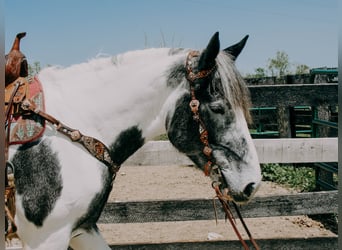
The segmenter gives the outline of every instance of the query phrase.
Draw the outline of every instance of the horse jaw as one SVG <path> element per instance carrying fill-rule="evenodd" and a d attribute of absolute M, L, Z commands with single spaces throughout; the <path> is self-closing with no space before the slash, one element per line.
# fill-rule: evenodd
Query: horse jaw
<path fill-rule="evenodd" d="M 224 146 L 220 147 L 220 146 L 214 148 L 213 155 L 214 162 L 218 165 L 224 182 L 222 188 L 228 188 L 228 195 L 232 197 L 235 202 L 242 204 L 248 202 L 254 195 L 260 186 L 262 178 L 260 166 L 256 149 L 249 132 L 247 124 L 244 118 L 243 111 L 241 110 L 237 110 L 236 115 L 235 132 L 231 133 L 226 133 L 223 137 L 226 142 L 229 142 L 228 146 L 234 144 L 239 145 L 229 150 L 223 150 Z"/>

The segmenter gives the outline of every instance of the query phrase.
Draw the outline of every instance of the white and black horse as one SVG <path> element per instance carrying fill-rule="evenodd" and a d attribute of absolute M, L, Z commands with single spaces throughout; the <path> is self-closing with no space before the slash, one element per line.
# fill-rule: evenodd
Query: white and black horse
<path fill-rule="evenodd" d="M 199 123 L 193 118 L 194 114 L 189 106 L 191 99 L 195 96 L 200 102 L 198 113 L 208 133 L 208 144 L 211 150 L 211 162 L 219 166 L 224 180 L 223 188 L 227 188 L 234 202 L 245 203 L 252 197 L 261 181 L 260 168 L 255 147 L 249 133 L 246 120 L 249 121 L 249 96 L 248 89 L 233 63 L 245 45 L 247 37 L 240 42 L 221 51 L 218 33 L 215 33 L 204 50 L 199 52 L 198 56 L 188 57 L 189 50 L 163 48 L 132 51 L 112 57 L 92 59 L 88 62 L 64 68 L 50 67 L 43 69 L 38 76 L 43 85 L 46 104 L 46 112 L 66 124 L 78 129 L 84 134 L 98 139 L 106 144 L 110 150 L 111 159 L 120 166 L 123 162 L 147 141 L 166 131 L 170 141 L 179 151 L 187 155 L 201 169 L 208 162 L 208 158 L 203 152 L 204 145 L 200 138 Z M 110 249 L 98 231 L 96 223 L 112 189 L 112 175 L 106 166 L 91 155 L 79 144 L 71 142 L 69 138 L 58 132 L 54 126 L 48 124 L 41 139 L 23 145 L 10 147 L 9 159 L 14 168 L 16 191 L 16 215 L 15 220 L 18 227 L 18 233 L 26 250 L 65 250 L 69 246 L 76 250 L 81 249 Z M 189 68 L 192 74 L 201 76 L 190 81 Z M 130 183 L 138 188 L 140 183 Z"/>

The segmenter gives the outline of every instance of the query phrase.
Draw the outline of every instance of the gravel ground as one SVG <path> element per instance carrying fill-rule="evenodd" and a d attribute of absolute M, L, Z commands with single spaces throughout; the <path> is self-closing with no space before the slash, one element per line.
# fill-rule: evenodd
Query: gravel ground
<path fill-rule="evenodd" d="M 214 195 L 210 179 L 204 175 L 201 171 L 196 168 L 187 166 L 124 166 L 120 171 L 115 181 L 113 190 L 109 199 L 111 201 L 132 201 L 168 199 L 197 198 L 212 198 Z M 117 244 L 142 243 L 202 241 L 213 240 L 236 240 L 236 237 L 230 224 L 222 220 L 216 221 L 194 221 L 178 222 L 111 224 L 98 224 L 99 228 L 108 244 Z M 320 222 L 313 220 L 306 216 L 289 216 L 285 217 L 249 218 L 245 220 L 252 234 L 255 239 L 280 238 L 326 237 L 336 235 L 324 227 Z M 284 194 L 295 193 L 295 191 L 270 182 L 262 182 L 261 186 L 255 196 L 279 195 Z M 243 237 L 248 238 L 244 232 L 241 223 L 237 219 L 237 225 Z M 20 247 L 20 241 L 13 240 L 11 246 L 14 247 Z M 9 246 L 5 249 L 21 249 L 19 248 L 10 248 Z"/>

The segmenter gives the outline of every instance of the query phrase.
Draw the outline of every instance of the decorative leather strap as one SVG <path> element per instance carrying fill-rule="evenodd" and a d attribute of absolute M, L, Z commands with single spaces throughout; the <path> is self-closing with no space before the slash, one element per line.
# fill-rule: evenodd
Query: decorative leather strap
<path fill-rule="evenodd" d="M 56 126 L 56 130 L 70 138 L 73 142 L 77 142 L 81 144 L 89 153 L 103 163 L 109 168 L 113 175 L 113 181 L 120 167 L 113 162 L 110 156 L 110 152 L 108 148 L 102 142 L 95 138 L 88 136 L 82 134 L 79 130 L 71 128 L 65 125 L 61 122 L 52 116 L 38 109 L 32 101 L 26 98 L 22 104 L 21 108 L 26 111 L 32 112 L 38 115 L 47 121 Z"/>
<path fill-rule="evenodd" d="M 208 76 L 215 68 L 215 66 L 208 70 L 204 70 L 200 71 L 195 74 L 192 69 L 192 63 L 191 58 L 200 56 L 198 51 L 190 51 L 187 57 L 186 63 L 187 77 L 188 82 L 189 80 L 190 88 L 191 100 L 189 104 L 191 111 L 193 114 L 193 118 L 199 125 L 200 140 L 204 146 L 203 151 L 202 151 L 208 160 L 204 167 L 204 172 L 206 176 L 209 176 L 211 171 L 212 165 L 213 164 L 211 160 L 212 150 L 209 144 L 208 137 L 208 132 L 206 128 L 204 123 L 200 117 L 199 112 L 199 108 L 200 104 L 199 100 L 195 97 L 194 81 Z"/>
<path fill-rule="evenodd" d="M 215 69 L 216 65 L 212 68 L 208 70 L 200 71 L 196 73 L 193 73 L 191 62 L 192 57 L 197 57 L 200 55 L 198 51 L 191 51 L 188 55 L 186 62 L 187 77 L 190 87 L 191 100 L 189 104 L 191 111 L 193 115 L 193 118 L 199 125 L 200 140 L 204 146 L 202 153 L 207 157 L 207 162 L 204 167 L 204 172 L 206 176 L 210 176 L 213 180 L 212 185 L 216 193 L 216 196 L 219 200 L 222 206 L 227 218 L 228 218 L 233 228 L 235 233 L 239 239 L 245 250 L 249 250 L 249 248 L 239 232 L 233 219 L 233 215 L 230 209 L 229 203 L 232 199 L 228 196 L 222 194 L 220 190 L 220 186 L 222 182 L 222 176 L 218 167 L 214 164 L 213 164 L 211 159 L 212 155 L 212 149 L 209 144 L 208 137 L 208 132 L 206 128 L 204 123 L 200 117 L 199 110 L 200 103 L 197 99 L 195 95 L 194 81 L 208 76 Z M 233 202 L 232 202 L 237 213 L 252 243 L 256 250 L 260 250 L 260 249 L 249 231 L 244 221 L 237 205 Z"/>
<path fill-rule="evenodd" d="M 45 120 L 56 126 L 57 131 L 67 136 L 74 142 L 80 143 L 89 153 L 107 166 L 112 175 L 112 181 L 114 181 L 117 172 L 119 171 L 120 167 L 111 160 L 109 149 L 102 142 L 95 138 L 84 135 L 75 129 L 68 127 L 52 116 L 39 109 L 33 100 L 29 99 L 22 100 L 27 94 L 23 95 L 24 91 L 19 91 L 23 83 L 17 80 L 10 92 L 8 92 L 8 101 L 6 100 L 7 107 L 5 109 L 6 126 L 8 126 L 5 144 L 5 158 L 7 164 L 8 157 L 10 126 L 10 121 L 9 117 L 12 113 L 13 105 L 14 103 L 18 105 L 18 115 L 22 114 L 29 115 L 33 113 L 37 114 Z M 15 186 L 10 186 L 7 178 L 5 178 L 5 218 L 7 223 L 5 235 L 7 237 L 11 234 L 15 234 L 17 229 L 14 219 L 15 211 Z M 7 177 L 7 165 L 6 163 L 5 170 L 5 177 Z"/>

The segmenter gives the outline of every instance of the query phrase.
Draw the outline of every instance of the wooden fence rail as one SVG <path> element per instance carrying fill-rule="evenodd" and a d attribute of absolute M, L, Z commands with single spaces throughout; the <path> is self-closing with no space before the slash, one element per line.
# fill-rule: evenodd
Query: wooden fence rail
<path fill-rule="evenodd" d="M 304 163 L 327 162 L 338 162 L 338 138 L 296 138 L 294 139 L 253 139 L 257 151 L 260 163 Z M 125 162 L 125 165 L 137 166 L 142 165 L 191 165 L 193 164 L 185 155 L 180 153 L 171 145 L 169 141 L 150 141 L 141 148 Z"/>
<path fill-rule="evenodd" d="M 249 86 L 252 102 L 254 107 L 285 106 L 283 107 L 290 106 L 306 105 L 309 106 L 317 106 L 323 103 L 330 105 L 338 105 L 338 83 L 322 83 L 320 84 L 294 84 L 272 85 L 261 85 Z"/>
<path fill-rule="evenodd" d="M 229 241 L 221 241 L 189 242 L 161 243 L 160 244 L 146 243 L 137 244 L 129 245 L 114 245 L 110 247 L 114 250 L 228 250 L 242 250 L 241 242 L 237 240 L 231 240 Z M 338 250 L 337 239 L 332 239 L 329 237 L 319 237 L 313 238 L 309 237 L 307 238 L 297 238 L 291 239 L 287 238 L 275 239 L 262 239 L 256 240 L 261 250 L 323 250 Z"/>
<path fill-rule="evenodd" d="M 213 199 L 181 199 L 179 200 L 161 200 L 118 202 L 111 202 L 106 205 L 98 223 L 141 223 L 175 221 L 214 220 Z M 318 192 L 260 197 L 256 197 L 241 209 L 244 218 L 248 218 L 282 216 L 324 214 L 338 213 L 338 196 L 337 191 Z M 336 162 L 338 158 L 337 145 L 337 138 L 317 138 L 301 139 L 254 139 L 258 154 L 261 163 L 327 162 Z M 142 165 L 192 165 L 191 161 L 172 147 L 168 141 L 152 141 L 145 145 L 126 161 L 125 165 L 135 166 Z M 259 239 L 258 243 L 261 249 L 338 249 L 338 242 L 337 237 L 308 237 L 292 239 Z M 197 242 L 151 243 L 112 245 L 112 249 L 219 249 L 242 249 L 240 243 L 236 241 L 209 241 Z M 224 219 L 224 213 L 219 208 L 218 213 L 218 219 Z"/>
<path fill-rule="evenodd" d="M 179 200 L 172 200 L 117 202 L 112 202 L 107 204 L 98 223 L 138 223 L 155 222 L 178 221 L 207 220 L 215 220 L 215 215 L 213 211 L 213 199 L 183 199 Z M 323 192 L 305 193 L 260 197 L 256 197 L 250 202 L 241 208 L 242 215 L 246 218 L 269 217 L 293 215 L 299 215 L 326 214 L 337 213 L 338 207 L 338 195 L 337 191 L 321 191 Z M 217 215 L 219 219 L 224 219 L 224 212 L 219 209 Z"/>

